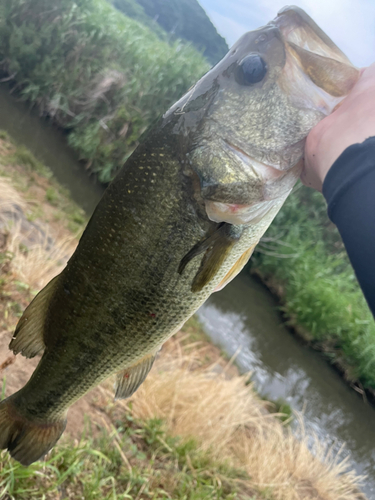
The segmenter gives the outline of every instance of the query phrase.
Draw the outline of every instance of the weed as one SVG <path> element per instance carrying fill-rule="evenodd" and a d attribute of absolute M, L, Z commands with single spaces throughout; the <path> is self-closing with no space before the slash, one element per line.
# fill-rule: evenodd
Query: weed
<path fill-rule="evenodd" d="M 286 203 L 267 232 L 263 242 L 253 258 L 252 266 L 258 270 L 265 280 L 271 282 L 276 290 L 281 290 L 282 309 L 290 324 L 301 327 L 309 333 L 313 342 L 329 352 L 332 362 L 343 357 L 354 379 L 359 379 L 365 387 L 375 388 L 375 322 L 360 289 L 338 233 L 327 217 L 325 203 L 321 195 L 303 187 L 298 187 Z M 280 253 L 286 258 L 278 258 Z"/>
<path fill-rule="evenodd" d="M 16 149 L 13 155 L 12 162 L 15 164 L 20 164 L 30 170 L 41 174 L 47 177 L 51 176 L 51 172 L 40 162 L 36 159 L 32 153 L 24 146 L 21 145 L 16 147 Z"/>
<path fill-rule="evenodd" d="M 61 0 L 52 11 L 43 0 L 16 0 L 0 5 L 0 28 L 2 35 L 0 43 L 0 54 L 4 64 L 2 69 L 14 75 L 19 94 L 26 100 L 39 106 L 42 113 L 67 130 L 69 143 L 94 171 L 98 172 L 102 182 L 108 182 L 137 145 L 141 134 L 209 68 L 204 58 L 190 45 L 185 45 L 178 40 L 170 44 L 159 39 L 153 31 L 120 13 L 104 0 Z M 16 160 L 38 170 L 38 164 L 25 151 L 18 151 Z"/>
<path fill-rule="evenodd" d="M 75 445 L 67 440 L 55 448 L 42 466 L 38 463 L 25 468 L 16 463 L 3 453 L 0 468 L 0 496 L 7 495 L 23 500 L 69 498 L 104 499 L 165 498 L 200 500 L 236 499 L 239 493 L 244 493 L 248 491 L 244 484 L 246 477 L 243 472 L 221 463 L 212 461 L 206 453 L 200 451 L 193 441 L 182 443 L 179 439 L 168 436 L 163 422 L 157 419 L 144 422 L 125 417 L 117 426 L 103 428 L 97 438 L 85 438 Z"/>
<path fill-rule="evenodd" d="M 47 188 L 45 196 L 47 201 L 54 206 L 56 206 L 58 202 L 58 196 L 56 190 L 52 187 L 48 187 L 50 188 Z"/>

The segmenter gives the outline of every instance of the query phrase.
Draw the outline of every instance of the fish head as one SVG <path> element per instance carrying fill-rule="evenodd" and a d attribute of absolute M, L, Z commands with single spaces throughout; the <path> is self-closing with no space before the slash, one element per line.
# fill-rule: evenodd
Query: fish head
<path fill-rule="evenodd" d="M 213 68 L 179 101 L 169 111 L 165 117 L 174 117 L 174 132 L 184 137 L 182 161 L 198 175 L 201 193 L 209 220 L 235 224 L 253 224 L 263 220 L 266 214 L 273 218 L 290 192 L 300 174 L 306 138 L 311 129 L 334 109 L 349 92 L 359 77 L 359 72 L 340 50 L 303 10 L 297 7 L 284 7 L 273 21 L 263 27 L 245 34 L 234 44 L 226 56 Z"/>

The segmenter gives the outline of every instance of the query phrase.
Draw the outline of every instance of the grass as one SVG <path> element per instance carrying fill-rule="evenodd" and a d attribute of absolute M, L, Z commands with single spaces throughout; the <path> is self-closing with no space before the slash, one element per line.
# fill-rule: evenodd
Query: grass
<path fill-rule="evenodd" d="M 36 172 L 46 177 L 51 177 L 51 171 L 35 158 L 34 156 L 25 146 L 19 145 L 15 150 L 13 156 L 9 160 L 15 164 L 19 164 L 24 166 L 30 171 Z"/>
<path fill-rule="evenodd" d="M 96 438 L 85 436 L 77 443 L 67 440 L 52 452 L 41 468 L 40 463 L 25 468 L 16 463 L 3 453 L 0 469 L 0 498 L 4 498 L 5 493 L 10 497 L 20 500 L 84 498 L 86 500 L 113 500 L 142 498 L 208 500 L 251 498 L 253 493 L 245 486 L 247 477 L 244 473 L 222 463 L 215 463 L 208 454 L 199 450 L 193 439 L 185 442 L 167 435 L 163 422 L 157 419 L 146 421 L 139 421 L 128 414 L 114 424 L 103 426 Z"/>
<path fill-rule="evenodd" d="M 251 265 L 281 298 L 283 311 L 290 325 L 296 327 L 316 347 L 326 352 L 331 361 L 341 366 L 349 380 L 359 382 L 366 388 L 375 390 L 375 322 L 360 289 L 338 233 L 328 219 L 326 212 L 326 205 L 321 195 L 304 187 L 300 187 L 289 199 L 267 232 Z"/>
<path fill-rule="evenodd" d="M 101 181 L 108 182 L 124 163 L 136 146 L 142 133 L 182 95 L 209 67 L 203 56 L 190 45 L 177 40 L 169 44 L 161 39 L 149 28 L 125 16 L 104 0 L 60 0 L 52 10 L 47 0 L 13 0 L 0 3 L 0 71 L 12 77 L 13 89 L 18 95 L 32 104 L 38 106 L 41 113 L 66 131 L 69 144 L 76 150 L 86 165 L 99 174 Z M 29 159 L 22 157 L 23 163 Z"/>
<path fill-rule="evenodd" d="M 214 363 L 205 367 L 195 362 L 203 356 L 197 345 L 187 354 L 181 351 L 180 339 L 174 339 L 165 346 L 163 355 L 144 383 L 132 398 L 132 413 L 140 419 L 160 418 L 165 421 L 171 434 L 187 438 L 194 436 L 201 449 L 209 452 L 214 459 L 225 459 L 232 465 L 246 471 L 250 478 L 249 484 L 262 494 L 266 494 L 274 500 L 322 498 L 343 499 L 356 497 L 353 475 L 347 469 L 348 464 L 344 462 L 314 436 L 305 435 L 302 424 L 297 415 L 296 424 L 300 433 L 299 440 L 277 419 L 277 415 L 268 413 L 269 402 L 260 402 L 248 380 L 248 375 L 227 377 L 226 368 L 220 373 L 212 370 Z M 120 402 L 110 410 L 120 409 L 124 402 Z M 313 447 L 313 454 L 309 448 L 308 441 Z"/>
<path fill-rule="evenodd" d="M 25 146 L 16 144 L 13 140 L 9 138 L 6 132 L 0 130 L 0 175 L 9 179 L 14 187 L 13 192 L 9 200 L 11 205 L 21 203 L 19 193 L 26 193 L 28 205 L 25 211 L 26 218 L 30 221 L 34 221 L 38 219 L 43 219 L 51 223 L 52 218 L 73 233 L 80 233 L 87 221 L 87 217 L 83 210 L 71 200 L 68 190 L 60 185 L 53 177 L 50 169 L 37 160 L 34 156 Z M 49 210 L 48 204 L 54 209 Z M 9 195 L 3 195 L 5 199 Z"/>

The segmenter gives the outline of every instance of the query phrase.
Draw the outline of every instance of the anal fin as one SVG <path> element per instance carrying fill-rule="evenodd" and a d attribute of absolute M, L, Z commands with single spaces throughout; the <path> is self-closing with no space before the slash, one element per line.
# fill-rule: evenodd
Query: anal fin
<path fill-rule="evenodd" d="M 142 358 L 136 363 L 117 373 L 117 376 L 115 386 L 115 399 L 122 399 L 130 397 L 139 387 L 143 383 L 152 367 L 157 353 L 153 353 Z"/>
<path fill-rule="evenodd" d="M 58 276 L 56 276 L 40 291 L 25 310 L 16 327 L 15 333 L 8 347 L 16 354 L 20 353 L 26 357 L 31 358 L 42 352 L 45 347 L 43 336 L 44 330 L 44 325 L 50 299 L 56 284 Z"/>

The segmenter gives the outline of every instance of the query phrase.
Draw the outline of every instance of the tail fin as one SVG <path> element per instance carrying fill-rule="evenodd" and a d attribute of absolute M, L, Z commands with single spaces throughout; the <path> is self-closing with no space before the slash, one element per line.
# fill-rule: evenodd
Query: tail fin
<path fill-rule="evenodd" d="M 53 447 L 60 437 L 64 430 L 66 425 L 66 419 L 62 419 L 57 421 L 35 422 L 24 417 L 17 409 L 13 402 L 13 396 L 12 396 L 0 402 L 0 449 L 8 449 L 12 457 L 23 465 L 27 466 L 40 459 Z"/>

